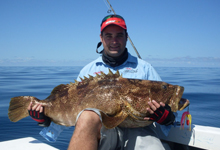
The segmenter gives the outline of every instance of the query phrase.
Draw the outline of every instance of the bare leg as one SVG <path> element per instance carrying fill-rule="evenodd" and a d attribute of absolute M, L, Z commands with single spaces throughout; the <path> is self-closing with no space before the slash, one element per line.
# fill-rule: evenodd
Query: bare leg
<path fill-rule="evenodd" d="M 98 148 L 98 142 L 100 139 L 100 131 L 102 124 L 99 117 L 95 112 L 91 111 L 84 111 L 80 116 L 75 127 L 75 130 L 69 144 L 68 150 L 97 150 Z"/>

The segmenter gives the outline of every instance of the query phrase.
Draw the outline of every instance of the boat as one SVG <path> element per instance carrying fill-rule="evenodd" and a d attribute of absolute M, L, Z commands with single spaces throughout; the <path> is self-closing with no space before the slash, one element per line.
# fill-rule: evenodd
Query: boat
<path fill-rule="evenodd" d="M 169 144 L 171 150 L 177 150 L 175 149 L 182 150 L 201 150 L 205 149 L 210 150 L 219 150 L 220 148 L 220 128 L 207 126 L 198 125 L 192 124 L 191 127 L 191 131 L 188 126 L 183 129 L 179 126 L 172 126 L 168 136 L 165 136 L 162 132 L 158 132 L 159 134 L 159 138 Z M 159 128 L 156 129 L 160 130 Z"/>
<path fill-rule="evenodd" d="M 191 129 L 190 131 L 188 127 L 183 128 L 182 130 L 180 126 L 172 126 L 168 136 L 165 136 L 161 131 L 160 133 L 160 128 L 157 128 L 159 135 L 158 135 L 162 141 L 164 143 L 168 144 L 171 150 L 202 150 L 206 149 L 211 150 L 219 150 L 220 148 L 220 128 L 192 124 Z M 58 149 L 48 144 L 36 139 L 32 137 L 26 137 L 22 138 L 0 142 L 0 144 L 1 150 L 10 150 L 14 149 L 19 150 L 45 150 L 43 149 L 52 150 L 58 150 Z"/>
<path fill-rule="evenodd" d="M 16 139 L 0 142 L 0 144 L 1 150 L 31 150 L 29 149 L 34 150 L 58 150 L 57 148 L 53 147 L 48 144 L 42 142 L 32 137 L 27 137 L 23 138 Z"/>

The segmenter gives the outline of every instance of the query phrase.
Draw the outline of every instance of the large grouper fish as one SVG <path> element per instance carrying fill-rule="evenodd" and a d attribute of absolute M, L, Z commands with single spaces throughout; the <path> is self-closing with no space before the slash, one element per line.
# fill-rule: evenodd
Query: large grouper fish
<path fill-rule="evenodd" d="M 145 108 L 149 108 L 148 102 L 154 100 L 168 104 L 173 112 L 180 110 L 182 110 L 189 105 L 189 100 L 182 98 L 182 96 L 184 89 L 182 86 L 174 85 L 159 81 L 155 81 L 132 79 L 123 78 L 117 71 L 114 75 L 110 69 L 108 74 L 101 73 L 100 76 L 98 73 L 95 77 L 89 76 L 88 78 L 84 77 L 81 82 L 75 81 L 75 83 L 65 84 L 67 85 L 62 84 L 55 87 L 49 96 L 44 100 L 40 100 L 32 96 L 20 96 L 11 98 L 8 115 L 11 122 L 16 122 L 30 115 L 29 114 L 27 108 L 30 102 L 34 104 L 41 103 L 44 108 L 44 114 L 50 118 L 56 124 L 67 126 L 74 126 L 76 122 L 76 118 L 80 111 L 87 108 L 94 108 L 99 109 L 102 117 L 103 125 L 107 128 L 113 128 L 117 126 L 133 128 L 134 127 L 141 127 L 149 125 L 153 122 L 151 121 L 144 120 L 144 118 L 150 115 Z"/>

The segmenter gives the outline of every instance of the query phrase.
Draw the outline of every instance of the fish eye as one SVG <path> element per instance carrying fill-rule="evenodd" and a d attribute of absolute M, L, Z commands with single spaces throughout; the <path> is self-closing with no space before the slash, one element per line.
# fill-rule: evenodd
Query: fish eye
<path fill-rule="evenodd" d="M 167 89 L 167 86 L 166 85 L 162 85 L 162 89 Z"/>

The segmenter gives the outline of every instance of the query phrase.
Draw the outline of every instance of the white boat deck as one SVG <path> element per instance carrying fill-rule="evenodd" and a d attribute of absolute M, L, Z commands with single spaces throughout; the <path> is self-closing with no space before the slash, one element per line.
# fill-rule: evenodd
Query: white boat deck
<path fill-rule="evenodd" d="M 190 132 L 186 126 L 184 129 L 180 129 L 180 126 L 174 127 L 171 128 L 171 131 L 170 131 L 168 136 L 167 137 L 164 135 L 163 134 L 159 135 L 160 138 L 166 141 L 168 141 L 190 146 L 204 149 L 213 150 L 219 150 L 220 148 L 220 128 L 205 126 L 196 125 L 192 125 L 192 129 Z M 162 133 L 161 131 L 160 133 Z"/>
<path fill-rule="evenodd" d="M 0 143 L 0 149 L 3 150 L 58 150 L 58 149 L 44 143 L 32 137 L 25 137 L 27 138 L 23 138 L 12 140 L 1 142 Z"/>
<path fill-rule="evenodd" d="M 181 130 L 179 126 L 175 127 L 172 127 L 170 132 L 168 136 L 163 135 L 163 134 L 159 135 L 160 138 L 166 141 L 168 141 L 190 146 L 199 148 L 203 149 L 214 150 L 219 150 L 220 148 L 220 128 L 205 126 L 196 125 L 192 125 L 192 130 L 190 131 L 186 128 Z M 12 140 L 0 142 L 0 149 L 3 150 L 10 150 L 14 149 L 19 150 L 47 150 L 58 150 L 58 149 L 40 141 L 32 137 L 25 137 L 27 138 L 23 138 Z"/>

